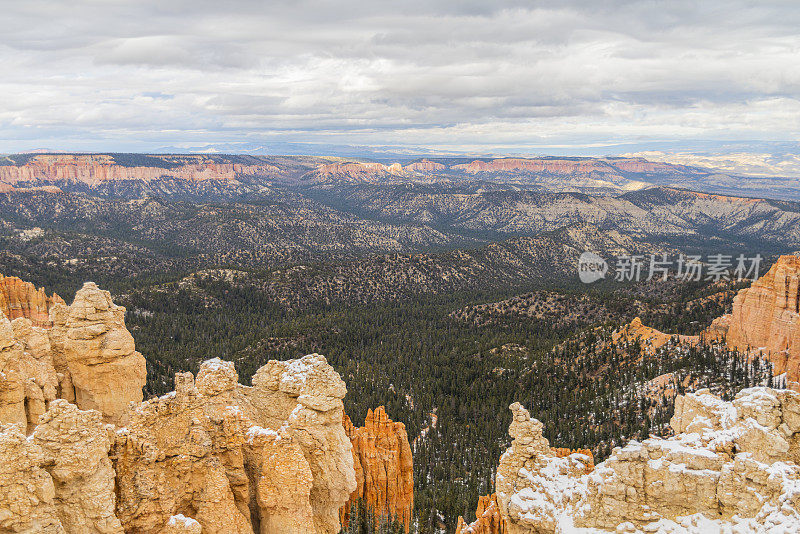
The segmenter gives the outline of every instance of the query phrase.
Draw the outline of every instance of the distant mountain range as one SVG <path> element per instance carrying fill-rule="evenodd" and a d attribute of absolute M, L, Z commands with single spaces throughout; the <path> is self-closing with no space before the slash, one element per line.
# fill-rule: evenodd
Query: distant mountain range
<path fill-rule="evenodd" d="M 675 186 L 696 191 L 761 198 L 800 200 L 800 184 L 791 178 L 738 175 L 692 165 L 634 157 L 587 158 L 581 157 L 497 158 L 447 157 L 420 158 L 392 164 L 327 156 L 275 156 L 200 154 L 29 154 L 0 156 L 0 190 L 49 187 L 57 187 L 66 191 L 83 191 L 93 195 L 129 198 L 158 195 L 197 200 L 233 198 L 255 193 L 276 185 L 321 190 L 335 189 L 343 184 L 436 184 L 449 187 L 481 184 L 484 189 L 528 190 L 616 194 L 659 186 Z"/>

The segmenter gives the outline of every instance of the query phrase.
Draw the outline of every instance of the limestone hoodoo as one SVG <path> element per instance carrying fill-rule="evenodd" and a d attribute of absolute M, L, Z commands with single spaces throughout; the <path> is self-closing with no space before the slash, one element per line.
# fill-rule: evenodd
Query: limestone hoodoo
<path fill-rule="evenodd" d="M 599 533 L 608 532 L 794 532 L 800 519 L 800 448 L 800 394 L 794 391 L 757 387 L 741 390 L 732 402 L 726 402 L 706 390 L 677 397 L 671 425 L 676 435 L 667 439 L 652 437 L 616 448 L 607 460 L 588 470 L 590 458 L 580 453 L 561 456 L 542 435 L 542 424 L 517 403 L 512 404 L 513 420 L 509 430 L 513 444 L 501 458 L 496 479 L 498 509 L 509 534 L 552 534 L 583 528 Z"/>
<path fill-rule="evenodd" d="M 410 527 L 413 502 L 413 465 L 411 449 L 404 424 L 392 421 L 386 413 L 384 407 L 380 406 L 374 410 L 369 410 L 363 427 L 355 427 L 345 414 L 343 423 L 345 430 L 352 443 L 357 489 L 351 494 L 349 502 L 341 509 L 340 514 L 343 525 L 348 522 L 351 507 L 360 501 L 375 514 L 376 521 L 392 518 L 402 522 L 408 533 Z"/>
<path fill-rule="evenodd" d="M 43 288 L 36 288 L 32 283 L 24 281 L 16 277 L 6 277 L 0 274 L 0 311 L 10 320 L 23 317 L 31 320 L 34 326 L 47 327 L 51 325 L 49 314 L 51 308 L 58 303 L 65 304 L 62 298 L 55 293 L 48 297 Z"/>
<path fill-rule="evenodd" d="M 146 366 L 144 357 L 135 350 L 134 340 L 124 323 L 125 308 L 114 304 L 109 291 L 100 290 L 93 282 L 87 282 L 76 294 L 72 305 L 56 304 L 51 311 L 52 327 L 49 332 L 56 372 L 61 375 L 60 396 L 76 404 L 80 409 L 97 409 L 111 422 L 118 423 L 123 421 L 130 402 L 141 402 L 143 398 L 142 390 L 146 381 Z"/>
<path fill-rule="evenodd" d="M 505 521 L 500 514 L 499 507 L 497 503 L 497 494 L 493 494 L 479 497 L 478 504 L 476 510 L 476 520 L 468 525 L 462 517 L 460 517 L 456 527 L 455 534 L 507 534 L 507 527 Z"/>

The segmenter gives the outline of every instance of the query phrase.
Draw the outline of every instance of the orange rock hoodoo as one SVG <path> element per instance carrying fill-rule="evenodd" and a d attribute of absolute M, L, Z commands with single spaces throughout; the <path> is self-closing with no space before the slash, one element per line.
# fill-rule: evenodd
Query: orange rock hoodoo
<path fill-rule="evenodd" d="M 413 505 L 413 471 L 412 454 L 404 424 L 391 421 L 382 406 L 368 412 L 363 428 L 354 426 L 348 416 L 344 416 L 344 428 L 352 443 L 357 485 L 356 491 L 351 494 L 350 501 L 341 509 L 340 514 L 343 526 L 348 522 L 351 507 L 361 500 L 367 508 L 373 510 L 377 519 L 391 517 L 403 522 L 408 533 Z"/>
<path fill-rule="evenodd" d="M 49 315 L 50 308 L 57 303 L 64 303 L 63 299 L 55 293 L 49 298 L 42 287 L 38 289 L 31 283 L 24 281 L 16 277 L 5 277 L 0 273 L 0 311 L 10 320 L 22 317 L 30 319 L 34 326 L 45 327 L 51 326 Z"/>
<path fill-rule="evenodd" d="M 724 339 L 729 347 L 741 350 L 750 350 L 761 354 L 773 363 L 775 375 L 786 373 L 787 384 L 794 389 L 800 389 L 800 258 L 791 254 L 780 257 L 767 273 L 748 288 L 743 289 L 734 297 L 732 313 L 715 319 L 707 334 L 711 337 Z"/>
<path fill-rule="evenodd" d="M 458 523 L 454 534 L 506 534 L 508 531 L 506 523 L 500 514 L 496 494 L 494 494 L 479 497 L 478 504 L 476 510 L 476 520 L 470 524 L 466 524 L 463 517 L 459 517 Z"/>

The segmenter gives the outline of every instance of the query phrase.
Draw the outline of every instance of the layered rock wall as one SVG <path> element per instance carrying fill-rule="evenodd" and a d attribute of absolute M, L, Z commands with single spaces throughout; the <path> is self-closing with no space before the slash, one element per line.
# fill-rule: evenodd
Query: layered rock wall
<path fill-rule="evenodd" d="M 791 254 L 780 257 L 767 273 L 748 288 L 743 289 L 734 297 L 732 313 L 716 319 L 707 333 L 710 338 L 724 339 L 731 348 L 763 355 L 772 362 L 775 375 L 786 373 L 787 383 L 795 389 L 800 389 L 800 258 Z"/>
<path fill-rule="evenodd" d="M 162 165 L 146 166 L 130 166 L 117 164 L 111 155 L 95 154 L 59 154 L 55 155 L 36 155 L 22 165 L 10 165 L 0 166 L 0 184 L 12 185 L 20 183 L 65 182 L 79 182 L 93 187 L 103 182 L 131 180 L 148 181 L 165 178 L 170 178 L 194 182 L 209 180 L 236 182 L 241 175 L 268 175 L 280 172 L 278 168 L 268 164 L 260 165 L 244 165 L 236 163 L 217 163 L 202 156 L 181 156 L 182 164 L 165 161 Z M 149 159 L 160 159 L 160 155 L 151 155 Z"/>

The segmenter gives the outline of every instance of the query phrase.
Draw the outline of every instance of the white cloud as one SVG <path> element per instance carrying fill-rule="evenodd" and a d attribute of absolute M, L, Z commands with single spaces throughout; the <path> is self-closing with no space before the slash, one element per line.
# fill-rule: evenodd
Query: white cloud
<path fill-rule="evenodd" d="M 291 1 L 87 0 L 65 3 L 30 0 L 6 5 L 0 27 L 0 52 L 5 68 L 0 87 L 0 150 L 16 150 L 46 143 L 64 149 L 137 147 L 142 150 L 169 144 L 291 141 L 362 144 L 435 145 L 474 150 L 499 146 L 592 145 L 690 139 L 796 139 L 800 133 L 800 71 L 796 68 L 800 39 L 800 8 L 794 2 L 565 2 L 558 8 L 525 2 L 361 2 Z"/>

